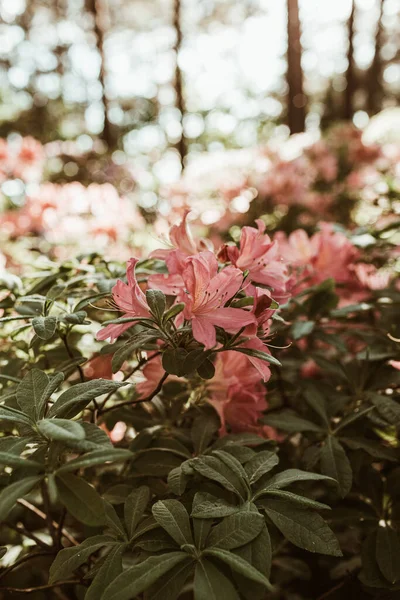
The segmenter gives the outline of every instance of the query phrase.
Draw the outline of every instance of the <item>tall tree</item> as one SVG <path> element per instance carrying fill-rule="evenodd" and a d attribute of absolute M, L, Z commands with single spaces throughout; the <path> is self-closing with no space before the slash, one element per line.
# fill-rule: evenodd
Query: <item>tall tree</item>
<path fill-rule="evenodd" d="M 102 100 L 104 115 L 103 128 L 100 136 L 106 143 L 109 148 L 113 146 L 113 136 L 112 127 L 109 118 L 109 102 L 106 91 L 106 73 L 104 43 L 107 26 L 107 11 L 106 0 L 86 0 L 86 6 L 88 11 L 92 14 L 94 26 L 94 31 L 96 38 L 96 44 L 100 57 L 100 66 L 99 79 L 102 89 Z"/>
<path fill-rule="evenodd" d="M 344 98 L 344 104 L 343 117 L 348 120 L 352 119 L 354 110 L 354 97 L 357 86 L 355 76 L 354 45 L 355 5 L 355 1 L 351 0 L 351 10 L 347 25 L 348 37 L 348 45 L 347 58 L 348 64 L 346 74 L 346 86 Z"/>
<path fill-rule="evenodd" d="M 174 0 L 173 11 L 173 24 L 176 34 L 174 47 L 175 55 L 175 72 L 174 83 L 176 99 L 176 105 L 180 113 L 180 119 L 182 130 L 181 136 L 177 144 L 177 149 L 180 156 L 182 169 L 183 171 L 185 164 L 185 158 L 188 152 L 187 143 L 183 129 L 183 119 L 186 111 L 184 94 L 183 89 L 183 81 L 182 72 L 179 63 L 179 55 L 183 38 L 181 24 L 181 0 Z"/>
<path fill-rule="evenodd" d="M 306 98 L 303 88 L 303 72 L 301 62 L 302 51 L 301 42 L 301 28 L 300 24 L 298 0 L 287 0 L 287 31 L 288 37 L 287 60 L 288 105 L 288 123 L 291 134 L 296 133 L 303 132 L 305 128 L 305 114 Z"/>
<path fill-rule="evenodd" d="M 383 25 L 384 0 L 380 0 L 380 10 L 376 28 L 375 41 L 375 47 L 373 60 L 367 74 L 366 89 L 367 87 L 367 105 L 368 111 L 372 114 L 377 113 L 382 108 L 383 88 L 382 74 L 383 68 L 381 53 L 381 49 L 383 41 L 383 34 L 384 30 Z"/>

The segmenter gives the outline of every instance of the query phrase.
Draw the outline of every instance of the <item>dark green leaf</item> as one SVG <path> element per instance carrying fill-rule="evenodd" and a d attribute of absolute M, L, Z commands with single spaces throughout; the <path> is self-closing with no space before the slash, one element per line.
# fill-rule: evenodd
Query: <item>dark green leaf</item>
<path fill-rule="evenodd" d="M 50 317 L 34 317 L 32 320 L 32 325 L 34 329 L 37 336 L 41 339 L 45 340 L 49 340 L 54 334 L 56 330 L 57 324 L 57 318 L 49 316 Z"/>
<path fill-rule="evenodd" d="M 315 325 L 315 321 L 297 321 L 291 328 L 290 332 L 294 340 L 297 340 L 307 336 L 313 331 Z"/>
<path fill-rule="evenodd" d="M 268 505 L 268 497 L 272 496 L 272 497 L 292 502 L 303 508 L 311 508 L 319 510 L 330 510 L 330 507 L 327 505 L 306 497 L 290 492 L 286 490 L 272 489 L 273 490 L 266 491 L 262 499 L 257 502 L 257 504 L 263 507 Z"/>
<path fill-rule="evenodd" d="M 265 451 L 261 451 L 248 461 L 245 465 L 245 469 L 247 474 L 249 478 L 250 484 L 253 484 L 259 480 L 263 475 L 267 473 L 271 470 L 278 464 L 279 460 L 278 456 L 275 452 Z"/>
<path fill-rule="evenodd" d="M 201 456 L 190 461 L 190 466 L 196 471 L 203 476 L 219 483 L 228 490 L 233 492 L 237 495 L 242 498 L 243 490 L 243 484 L 236 474 L 229 469 L 226 465 L 216 458 L 212 456 Z"/>
<path fill-rule="evenodd" d="M 49 380 L 46 374 L 38 369 L 34 368 L 29 371 L 18 386 L 17 391 L 17 401 L 22 411 L 29 417 L 35 421 L 41 416 L 44 408 L 44 393 L 49 383 Z"/>
<path fill-rule="evenodd" d="M 221 600 L 222 598 L 225 600 L 240 600 L 239 595 L 231 581 L 219 570 L 214 565 L 211 561 L 204 558 L 196 564 L 194 583 L 194 600 Z"/>
<path fill-rule="evenodd" d="M 188 544 L 193 544 L 193 539 L 190 524 L 189 516 L 184 506 L 177 500 L 157 501 L 153 506 L 152 511 L 154 517 L 161 527 L 166 530 L 169 535 L 181 546 Z"/>
<path fill-rule="evenodd" d="M 44 419 L 38 422 L 38 428 L 41 434 L 48 439 L 67 443 L 71 441 L 82 440 L 85 438 L 85 431 L 79 423 L 65 419 Z"/>
<path fill-rule="evenodd" d="M 233 514 L 239 511 L 241 507 L 233 505 L 222 499 L 214 497 L 214 496 L 206 492 L 197 492 L 194 498 L 191 516 L 201 519 L 208 519 L 225 517 Z"/>
<path fill-rule="evenodd" d="M 129 539 L 134 535 L 137 526 L 145 511 L 150 499 L 150 492 L 149 488 L 145 486 L 141 486 L 133 491 L 126 500 L 124 507 L 124 517 Z"/>
<path fill-rule="evenodd" d="M 379 526 L 377 531 L 376 550 L 376 559 L 380 570 L 386 579 L 392 584 L 400 580 L 400 540 L 399 533 L 387 526 L 383 527 Z"/>
<path fill-rule="evenodd" d="M 166 307 L 166 299 L 164 293 L 159 290 L 155 289 L 148 289 L 146 292 L 146 300 L 151 312 L 158 321 L 160 321 L 165 311 Z"/>
<path fill-rule="evenodd" d="M 324 430 L 321 426 L 300 417 L 292 410 L 285 410 L 278 413 L 271 413 L 266 415 L 262 420 L 267 425 L 292 433 L 304 432 L 309 431 L 322 433 Z"/>
<path fill-rule="evenodd" d="M 127 384 L 109 380 L 101 379 L 96 379 L 84 383 L 76 384 L 61 394 L 49 411 L 47 416 L 52 417 L 56 416 L 58 417 L 71 418 L 75 416 L 85 408 L 90 401 L 100 396 L 114 391 Z"/>
<path fill-rule="evenodd" d="M 247 348 L 232 347 L 232 350 L 254 357 L 269 363 L 277 366 L 281 366 L 281 363 L 274 357 L 269 353 L 258 350 Z"/>
<path fill-rule="evenodd" d="M 311 552 L 338 556 L 342 555 L 338 542 L 333 533 L 321 516 L 310 511 L 294 508 L 293 504 L 277 499 L 270 499 L 263 507 L 267 515 L 288 540 L 294 544 Z"/>
<path fill-rule="evenodd" d="M 333 436 L 328 436 L 321 450 L 320 456 L 321 464 L 321 469 L 324 474 L 335 479 L 338 483 L 340 494 L 343 498 L 348 494 L 351 489 L 352 483 L 352 469 L 348 458 L 340 442 Z"/>
<path fill-rule="evenodd" d="M 59 490 L 59 497 L 61 501 L 70 513 L 79 521 L 83 523 L 95 527 L 105 524 L 105 513 L 104 504 L 102 499 L 94 488 L 81 478 L 69 473 L 57 476 L 57 486 Z"/>
<path fill-rule="evenodd" d="M 0 451 L 0 465 L 4 465 L 10 467 L 18 468 L 19 467 L 38 469 L 43 469 L 43 465 L 38 462 L 31 460 L 27 458 L 23 458 L 14 454 L 8 452 Z"/>
<path fill-rule="evenodd" d="M 166 573 L 174 568 L 180 563 L 187 560 L 188 556 L 185 552 L 173 552 L 163 555 L 150 557 L 143 562 L 128 569 L 116 578 L 106 589 L 104 593 L 104 598 L 108 600 L 131 600 L 136 597 L 152 585 Z"/>
<path fill-rule="evenodd" d="M 186 304 L 182 303 L 177 303 L 172 306 L 165 312 L 164 317 L 164 321 L 166 322 L 175 317 L 184 310 Z"/>
<path fill-rule="evenodd" d="M 85 563 L 89 556 L 104 546 L 115 544 L 115 540 L 109 536 L 103 535 L 97 535 L 86 539 L 86 540 L 77 546 L 75 546 L 61 550 L 57 555 L 50 568 L 49 580 L 49 584 L 66 579 L 69 576 L 78 568 Z"/>
<path fill-rule="evenodd" d="M 116 578 L 122 571 L 122 556 L 125 550 L 125 546 L 121 544 L 112 548 L 100 568 L 97 572 L 92 582 L 85 595 L 85 600 L 100 600 L 103 596 L 104 591 L 109 584 L 116 579 Z"/>
<path fill-rule="evenodd" d="M 197 372 L 199 376 L 203 379 L 207 380 L 212 379 L 215 375 L 215 369 L 214 365 L 210 359 L 206 359 L 197 369 Z"/>
<path fill-rule="evenodd" d="M 186 561 L 183 561 L 165 574 L 154 584 L 146 591 L 146 600 L 176 600 L 182 591 L 187 580 L 193 570 L 194 562 L 189 556 Z"/>
<path fill-rule="evenodd" d="M 218 548 L 207 548 L 204 552 L 205 555 L 210 556 L 223 562 L 229 566 L 234 571 L 257 583 L 263 584 L 268 590 L 273 589 L 268 579 L 245 560 L 229 551 Z"/>
<path fill-rule="evenodd" d="M 74 471 L 78 469 L 91 467 L 95 465 L 101 464 L 103 465 L 109 462 L 115 462 L 123 460 L 128 460 L 132 458 L 132 454 L 129 450 L 116 448 L 111 450 L 107 448 L 103 449 L 101 448 L 88 453 L 87 453 L 66 463 L 57 469 L 57 474 Z"/>
<path fill-rule="evenodd" d="M 207 541 L 207 547 L 214 546 L 228 550 L 242 546 L 248 543 L 258 536 L 262 529 L 264 524 L 264 518 L 259 513 L 253 512 L 246 512 L 242 511 L 225 518 L 217 525 L 212 529 Z"/>
<path fill-rule="evenodd" d="M 0 492 L 0 522 L 4 522 L 6 519 L 9 513 L 15 505 L 18 499 L 20 499 L 33 489 L 43 478 L 39 476 L 33 476 L 17 481 L 6 487 Z"/>

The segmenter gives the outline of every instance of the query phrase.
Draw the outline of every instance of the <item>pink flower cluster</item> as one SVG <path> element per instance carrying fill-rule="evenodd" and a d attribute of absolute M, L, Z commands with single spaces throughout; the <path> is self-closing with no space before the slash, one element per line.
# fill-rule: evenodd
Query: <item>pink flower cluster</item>
<path fill-rule="evenodd" d="M 0 139 L 0 183 L 5 180 L 19 178 L 26 182 L 35 181 L 39 181 L 43 170 L 45 155 L 44 149 L 41 143 L 31 137 L 26 137 L 13 141 L 9 141 L 4 139 Z"/>
<path fill-rule="evenodd" d="M 79 244 L 81 250 L 88 246 L 95 250 L 106 248 L 110 241 L 121 245 L 128 242 L 132 231 L 138 231 L 144 227 L 144 220 L 137 208 L 130 199 L 120 196 L 112 184 L 90 184 L 87 188 L 77 181 L 67 184 L 43 183 L 35 189 L 29 189 L 24 206 L 19 209 L 12 209 L 0 215 L 0 225 L 3 233 L 9 237 L 16 238 L 30 234 L 40 235 L 53 245 Z"/>
<path fill-rule="evenodd" d="M 342 305 L 357 302 L 366 298 L 369 290 L 383 289 L 387 287 L 393 274 L 388 270 L 383 269 L 379 270 L 372 264 L 361 262 L 361 253 L 344 232 L 336 231 L 334 225 L 322 222 L 319 226 L 319 231 L 310 237 L 302 228 L 293 232 L 288 236 L 282 232 L 276 232 L 274 239 L 278 244 L 280 255 L 291 264 L 293 277 L 292 293 L 296 294 L 307 288 L 331 278 L 336 282 L 336 290 L 340 297 Z"/>
<path fill-rule="evenodd" d="M 147 282 L 148 289 L 157 289 L 174 298 L 174 302 L 184 304 L 183 310 L 175 319 L 175 327 L 191 324 L 193 338 L 207 350 L 217 350 L 222 346 L 217 342 L 217 327 L 231 334 L 242 334 L 241 348 L 269 353 L 266 343 L 269 335 L 270 321 L 274 311 L 271 307 L 274 299 L 287 300 L 291 284 L 286 263 L 278 256 L 278 246 L 264 231 L 265 227 L 260 220 L 257 228 L 243 227 L 239 247 L 225 245 L 216 253 L 201 240 L 196 243 L 189 231 L 186 214 L 180 225 L 172 227 L 170 234 L 171 248 L 154 251 L 150 257 L 165 261 L 168 273 L 151 275 Z M 241 354 L 238 359 L 235 351 L 219 352 L 216 364 L 218 372 L 218 385 L 213 378 L 213 384 L 225 387 L 224 402 L 221 396 L 211 391 L 210 402 L 220 405 L 219 413 L 224 415 L 222 423 L 228 422 L 238 428 L 239 421 L 232 416 L 239 411 L 245 427 L 256 427 L 257 419 L 265 405 L 261 392 L 263 388 L 261 381 L 268 381 L 270 374 L 268 363 L 255 356 Z M 145 294 L 135 277 L 135 268 L 138 262 L 136 258 L 128 261 L 127 284 L 119 280 L 113 289 L 113 299 L 125 316 L 138 319 L 151 317 Z M 131 326 L 131 322 L 108 325 L 97 334 L 97 339 L 113 341 Z M 144 371 L 146 379 L 160 376 L 160 364 L 152 360 Z M 232 301 L 239 295 L 249 298 L 251 306 L 244 308 L 232 306 Z M 241 369 L 240 381 L 233 382 L 234 363 Z M 148 387 L 142 384 L 140 392 L 148 391 Z M 246 411 L 240 408 L 245 403 Z"/>

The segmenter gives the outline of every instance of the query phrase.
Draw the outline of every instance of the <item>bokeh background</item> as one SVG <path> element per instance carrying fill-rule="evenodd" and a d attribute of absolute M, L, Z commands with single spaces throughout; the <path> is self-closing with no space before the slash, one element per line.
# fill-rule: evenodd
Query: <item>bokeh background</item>
<path fill-rule="evenodd" d="M 110 152 L 114 166 L 132 163 L 131 176 L 119 181 L 123 192 L 130 192 L 134 186 L 154 192 L 159 183 L 168 183 L 179 179 L 182 164 L 200 153 L 251 147 L 275 137 L 282 138 L 291 132 L 315 131 L 341 119 L 351 120 L 359 127 L 364 127 L 371 115 L 397 104 L 400 96 L 400 0 L 337 0 L 330 2 L 310 0 L 95 0 L 0 0 L 0 138 L 15 134 L 32 136 L 44 143 L 60 140 L 73 140 L 79 151 Z M 54 160 L 51 166 L 51 179 L 64 182 L 83 179 L 88 173 L 72 160 Z M 108 177 L 99 164 L 94 164 L 89 177 L 91 181 L 103 181 Z M 150 207 L 157 200 L 149 194 L 145 200 Z"/>

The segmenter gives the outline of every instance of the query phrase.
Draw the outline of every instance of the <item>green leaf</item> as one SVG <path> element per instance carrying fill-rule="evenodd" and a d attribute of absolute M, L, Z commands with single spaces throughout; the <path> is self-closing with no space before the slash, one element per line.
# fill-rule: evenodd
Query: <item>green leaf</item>
<path fill-rule="evenodd" d="M 328 436 L 326 441 L 321 450 L 320 456 L 322 472 L 337 481 L 341 497 L 343 498 L 350 492 L 352 484 L 352 469 L 347 455 L 339 441 L 333 436 Z"/>
<path fill-rule="evenodd" d="M 148 289 L 146 292 L 146 300 L 151 312 L 159 323 L 164 313 L 166 308 L 166 298 L 163 292 L 159 290 L 155 289 Z"/>
<path fill-rule="evenodd" d="M 223 499 L 214 497 L 214 496 L 206 492 L 197 492 L 194 498 L 191 516 L 201 519 L 209 519 L 225 517 L 234 514 L 240 510 L 240 506 L 236 506 L 229 503 Z"/>
<path fill-rule="evenodd" d="M 31 427 L 33 426 L 33 421 L 21 411 L 5 405 L 0 405 L 0 421 L 2 420 L 25 425 Z"/>
<path fill-rule="evenodd" d="M 202 551 L 206 544 L 206 540 L 213 524 L 213 520 L 211 519 L 196 518 L 192 518 L 192 522 L 193 526 L 195 543 L 196 548 Z"/>
<path fill-rule="evenodd" d="M 294 508 L 292 503 L 287 502 L 276 499 L 270 499 L 263 507 L 266 513 L 271 520 L 287 539 L 295 545 L 311 552 L 331 555 L 334 556 L 342 556 L 338 541 L 331 530 L 319 514 L 306 510 Z"/>
<path fill-rule="evenodd" d="M 152 585 L 166 573 L 174 568 L 180 563 L 187 560 L 188 556 L 185 552 L 172 552 L 170 553 L 151 557 L 139 564 L 127 569 L 112 582 L 106 589 L 103 596 L 107 600 L 131 600 L 136 597 Z"/>
<path fill-rule="evenodd" d="M 180 376 L 185 374 L 184 368 L 185 360 L 187 356 L 187 351 L 182 348 L 178 348 L 174 349 L 169 349 L 163 352 L 162 357 L 162 365 L 165 371 L 169 374 Z"/>
<path fill-rule="evenodd" d="M 264 585 L 269 590 L 273 589 L 268 579 L 245 560 L 230 551 L 218 548 L 206 548 L 204 551 L 204 555 L 210 556 L 223 562 L 229 566 L 234 571 L 257 583 Z"/>
<path fill-rule="evenodd" d="M 79 521 L 87 525 L 95 527 L 105 524 L 105 513 L 104 504 L 102 499 L 94 488 L 81 478 L 69 473 L 57 476 L 57 485 L 59 492 L 59 497 L 61 501 L 70 513 Z"/>
<path fill-rule="evenodd" d="M 100 600 L 103 596 L 104 591 L 109 584 L 116 579 L 117 576 L 121 574 L 123 569 L 122 564 L 122 555 L 126 549 L 125 545 L 121 544 L 112 548 L 100 568 L 97 572 L 92 582 L 85 595 L 85 600 Z"/>
<path fill-rule="evenodd" d="M 71 418 L 75 416 L 85 408 L 89 402 L 100 396 L 114 391 L 127 384 L 103 379 L 96 379 L 84 383 L 76 384 L 61 394 L 49 411 L 47 417 L 57 417 Z"/>
<path fill-rule="evenodd" d="M 165 574 L 154 584 L 146 591 L 146 600 L 176 600 L 182 591 L 187 580 L 193 570 L 194 562 L 189 556 L 186 561 L 183 561 Z"/>
<path fill-rule="evenodd" d="M 108 502 L 104 500 L 104 504 L 105 516 L 106 527 L 112 531 L 116 536 L 117 538 L 122 540 L 127 541 L 126 531 L 113 505 Z"/>
<path fill-rule="evenodd" d="M 375 458 L 384 459 L 397 462 L 398 460 L 398 449 L 388 447 L 376 441 L 360 437 L 353 436 L 350 438 L 340 436 L 341 442 L 345 443 L 349 447 L 353 449 L 361 449 L 363 450 Z"/>
<path fill-rule="evenodd" d="M 57 555 L 50 568 L 49 579 L 50 584 L 66 579 L 69 576 L 78 568 L 85 563 L 89 556 L 104 546 L 115 544 L 115 540 L 109 536 L 103 535 L 97 535 L 86 539 L 86 540 L 77 546 L 75 546 L 61 550 Z"/>
<path fill-rule="evenodd" d="M 175 317 L 184 310 L 186 304 L 182 303 L 177 303 L 172 306 L 165 312 L 164 317 L 164 321 L 166 322 Z"/>
<path fill-rule="evenodd" d="M 5 546 L 0 546 L 0 559 L 3 558 L 8 551 L 8 548 Z"/>
<path fill-rule="evenodd" d="M 46 374 L 41 370 L 34 368 L 29 371 L 18 386 L 17 391 L 17 400 L 22 412 L 35 421 L 39 419 L 43 412 L 45 403 L 44 399 L 44 393 L 49 383 L 49 380 Z"/>
<path fill-rule="evenodd" d="M 376 550 L 376 559 L 380 570 L 384 577 L 392 584 L 396 583 L 400 578 L 400 540 L 399 533 L 387 526 L 385 527 L 379 527 L 377 531 Z"/>
<path fill-rule="evenodd" d="M 194 600 L 221 600 L 222 598 L 225 600 L 240 600 L 239 595 L 231 581 L 220 571 L 216 568 L 212 562 L 204 558 L 196 564 L 194 583 Z"/>
<path fill-rule="evenodd" d="M 56 330 L 57 324 L 57 318 L 52 316 L 44 317 L 39 316 L 32 319 L 32 325 L 35 332 L 37 336 L 41 339 L 45 340 L 49 340 L 54 334 Z"/>
<path fill-rule="evenodd" d="M 308 472 L 296 469 L 289 469 L 274 476 L 264 485 L 262 490 L 255 495 L 259 496 L 264 490 L 275 489 L 279 489 L 287 487 L 287 486 L 300 481 L 317 481 L 319 480 L 334 481 L 332 478 L 327 476 L 316 473 Z"/>
<path fill-rule="evenodd" d="M 193 469 L 203 476 L 217 482 L 230 491 L 242 498 L 243 490 L 243 484 L 233 471 L 218 459 L 212 456 L 203 456 L 191 460 L 189 464 Z"/>
<path fill-rule="evenodd" d="M 180 465 L 170 471 L 168 475 L 168 485 L 170 490 L 176 495 L 181 495 L 184 493 L 187 484 L 190 479 L 190 476 L 184 473 Z"/>
<path fill-rule="evenodd" d="M 274 357 L 269 353 L 258 350 L 247 348 L 233 347 L 232 350 L 254 357 L 269 363 L 277 366 L 281 366 L 281 363 Z"/>
<path fill-rule="evenodd" d="M 298 340 L 309 335 L 313 330 L 315 325 L 315 321 L 296 321 L 291 328 L 290 333 L 294 340 Z"/>
<path fill-rule="evenodd" d="M 190 524 L 189 516 L 184 506 L 177 500 L 157 501 L 152 508 L 152 512 L 154 517 L 161 527 L 166 530 L 169 535 L 181 546 L 193 544 L 193 539 Z"/>
<path fill-rule="evenodd" d="M 13 483 L 4 488 L 0 493 L 0 522 L 4 522 L 12 509 L 15 505 L 18 499 L 23 497 L 35 487 L 43 478 L 39 476 L 32 476 Z"/>
<path fill-rule="evenodd" d="M 267 414 L 262 418 L 262 422 L 270 426 L 292 433 L 304 432 L 309 431 L 322 433 L 324 430 L 321 426 L 300 417 L 292 410 L 288 409 L 279 412 Z"/>
<path fill-rule="evenodd" d="M 370 393 L 368 397 L 380 415 L 389 423 L 396 426 L 400 425 L 400 405 L 394 400 L 386 396 L 378 394 L 374 394 Z"/>
<path fill-rule="evenodd" d="M 124 518 L 129 538 L 132 538 L 139 522 L 142 517 L 150 499 L 150 491 L 148 487 L 144 486 L 141 486 L 134 490 L 128 497 L 125 502 L 124 509 Z"/>
<path fill-rule="evenodd" d="M 207 547 L 214 546 L 228 550 L 242 546 L 248 543 L 258 536 L 262 529 L 264 524 L 264 519 L 261 514 L 254 512 L 237 512 L 237 513 L 227 517 L 220 523 L 213 528 L 207 539 Z"/>
<path fill-rule="evenodd" d="M 74 471 L 78 469 L 91 467 L 95 465 L 101 464 L 103 465 L 109 462 L 116 462 L 122 460 L 128 460 L 132 458 L 132 454 L 129 450 L 123 449 L 118 449 L 101 448 L 88 453 L 87 453 L 66 463 L 56 470 L 57 474 Z"/>
<path fill-rule="evenodd" d="M 35 461 L 27 458 L 23 458 L 14 454 L 8 452 L 0 451 L 0 465 L 4 465 L 10 467 L 16 468 L 20 467 L 38 469 L 42 469 L 45 467 L 40 463 Z"/>
<path fill-rule="evenodd" d="M 245 465 L 245 470 L 248 476 L 251 485 L 257 482 L 263 475 L 267 473 L 275 467 L 279 462 L 279 458 L 275 452 L 265 451 L 261 451 L 248 461 Z"/>
<path fill-rule="evenodd" d="M 286 490 L 272 489 L 273 490 L 266 491 L 262 499 L 257 502 L 258 505 L 264 506 L 268 506 L 268 497 L 270 496 L 290 502 L 297 504 L 303 508 L 311 508 L 319 510 L 331 510 L 330 506 L 327 505 L 306 497 L 290 492 Z"/>
<path fill-rule="evenodd" d="M 38 422 L 38 428 L 41 434 L 47 438 L 54 441 L 67 442 L 78 440 L 83 440 L 85 437 L 85 431 L 79 423 L 65 419 L 44 419 Z"/>
<path fill-rule="evenodd" d="M 304 391 L 304 395 L 308 404 L 317 414 L 321 419 L 325 426 L 328 428 L 330 427 L 330 420 L 327 412 L 324 394 L 319 390 L 317 386 L 312 384 L 308 382 L 306 387 Z"/>
<path fill-rule="evenodd" d="M 195 418 L 191 430 L 191 438 L 193 442 L 194 450 L 196 454 L 200 454 L 207 448 L 220 426 L 220 421 L 214 410 L 212 413 L 203 413 Z"/>
<path fill-rule="evenodd" d="M 45 408 L 45 403 L 49 400 L 51 396 L 59 387 L 64 380 L 65 377 L 63 372 L 58 372 L 53 375 L 49 380 L 48 386 L 44 389 L 40 402 L 43 408 Z M 39 416 L 40 419 L 43 416 L 44 412 L 43 410 Z"/>
<path fill-rule="evenodd" d="M 211 360 L 207 359 L 197 368 L 197 372 L 200 377 L 205 380 L 209 380 L 213 378 L 215 375 L 215 367 Z"/>

